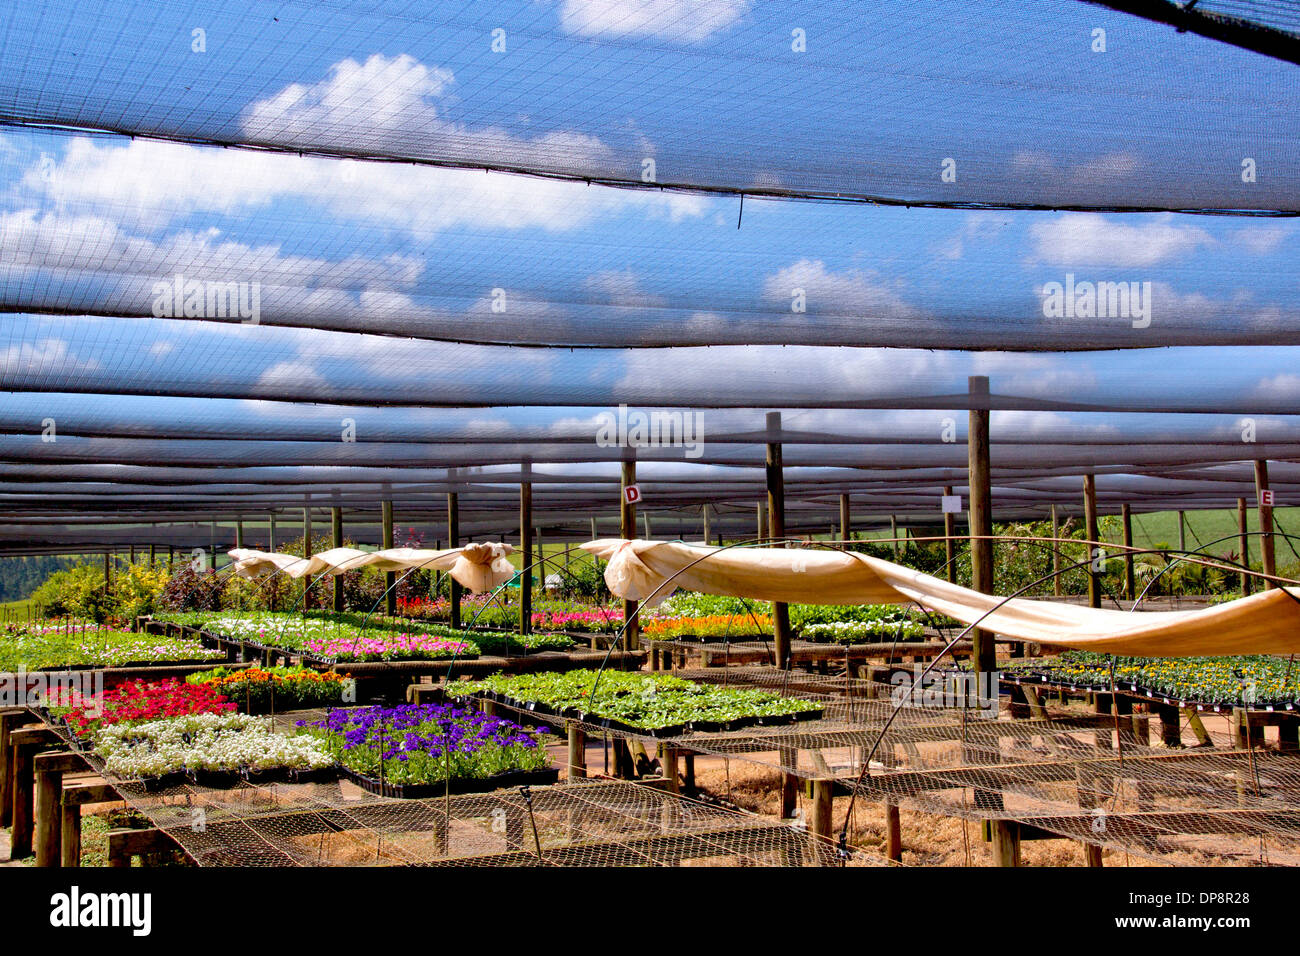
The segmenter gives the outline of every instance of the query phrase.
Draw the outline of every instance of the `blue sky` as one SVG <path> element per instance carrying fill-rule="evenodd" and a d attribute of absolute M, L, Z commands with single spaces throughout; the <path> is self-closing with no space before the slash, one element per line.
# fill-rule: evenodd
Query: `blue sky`
<path fill-rule="evenodd" d="M 261 283 L 265 325 L 255 327 L 176 320 L 9 316 L 0 321 L 0 375 L 14 387 L 153 391 L 329 401 L 525 402 L 596 404 L 647 401 L 809 406 L 894 401 L 903 406 L 960 390 L 968 373 L 990 373 L 996 393 L 1137 408 L 1223 408 L 1227 429 L 1239 414 L 1290 412 L 1300 395 L 1296 347 L 1200 348 L 1066 356 L 955 353 L 963 344 L 1138 346 L 1219 338 L 1300 342 L 1299 228 L 1292 220 L 1177 215 L 899 209 L 747 199 L 739 230 L 737 198 L 616 189 L 479 171 L 434 169 L 8 127 L 0 131 L 0 290 L 7 305 L 147 314 L 154 284 L 181 270 L 188 278 Z M 220 17 L 191 4 L 99 4 L 93 16 L 60 6 L 5 4 L 0 111 L 107 124 L 114 118 L 180 136 L 266 137 L 321 146 L 500 157 L 633 174 L 644 156 L 655 158 L 660 179 L 713 177 L 719 185 L 843 183 L 866 191 L 893 183 L 906 196 L 1049 198 L 1079 189 L 1123 199 L 1149 190 L 1260 202 L 1294 186 L 1298 115 L 1293 68 L 1080 3 L 919 5 L 902 20 L 886 4 L 862 4 L 848 23 L 837 5 L 718 2 L 703 17 L 677 0 L 529 3 L 444 5 L 425 20 L 393 19 L 390 5 L 226 4 Z M 902 352 L 762 346 L 632 352 L 510 350 L 271 328 L 272 321 L 412 331 L 483 341 L 818 341 L 821 335 L 917 348 Z M 1152 283 L 1154 319 L 1147 329 L 1123 319 L 1046 323 L 1040 289 L 1065 278 Z M 950 194 L 938 180 L 939 159 L 952 152 L 962 173 Z M 1258 191 L 1240 182 L 1240 156 L 1259 162 Z M 806 30 L 809 51 L 791 59 L 791 28 Z M 1107 30 L 1108 53 L 1090 51 L 1095 28 Z M 495 28 L 506 29 L 507 53 L 490 51 Z M 805 290 L 807 312 L 791 312 L 793 290 Z M 512 303 L 502 314 L 490 310 L 496 288 Z M 206 52 L 192 51 L 193 29 L 204 30 Z"/>

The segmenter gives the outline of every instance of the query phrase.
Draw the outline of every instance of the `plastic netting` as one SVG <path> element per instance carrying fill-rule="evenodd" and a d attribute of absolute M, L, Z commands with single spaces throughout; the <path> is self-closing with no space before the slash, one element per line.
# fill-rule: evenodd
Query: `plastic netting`
<path fill-rule="evenodd" d="M 1186 714 L 1181 715 L 1175 746 L 1165 746 L 1153 716 L 1089 713 L 1042 699 L 1038 716 L 1012 718 L 1004 706 L 999 719 L 987 719 L 961 694 L 945 709 L 931 705 L 896 708 L 897 685 L 835 675 L 784 672 L 768 667 L 733 667 L 675 671 L 688 679 L 740 687 L 757 687 L 820 701 L 826 709 L 824 719 L 782 727 L 755 727 L 719 734 L 688 733 L 659 743 L 808 778 L 832 779 L 863 802 L 891 802 L 920 813 L 980 820 L 999 819 L 1173 865 L 1300 863 L 1300 753 L 1264 747 L 1262 740 L 1244 748 L 1221 716 L 1209 709 L 1197 713 L 1211 745 L 1199 746 Z M 588 734 L 629 735 L 587 723 Z"/>
<path fill-rule="evenodd" d="M 354 866 L 377 865 L 532 866 L 825 866 L 841 863 L 833 843 L 790 823 L 748 814 L 637 783 L 613 780 L 573 779 L 564 784 L 422 799 L 395 799 L 376 796 L 346 778 L 326 783 L 243 783 L 225 790 L 187 783 L 149 792 L 138 784 L 114 783 L 116 791 L 201 866 Z M 848 862 L 859 866 L 883 863 L 878 854 L 860 853 Z M 311 717 L 316 712 L 302 711 L 279 719 L 282 723 Z M 100 764 L 92 752 L 87 759 L 96 770 Z"/>

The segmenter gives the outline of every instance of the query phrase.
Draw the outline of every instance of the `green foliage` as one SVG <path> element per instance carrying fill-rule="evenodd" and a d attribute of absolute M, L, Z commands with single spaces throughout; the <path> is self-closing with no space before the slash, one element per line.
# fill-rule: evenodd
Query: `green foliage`
<path fill-rule="evenodd" d="M 698 722 L 722 722 L 748 718 L 785 716 L 821 710 L 816 702 L 759 691 L 700 684 L 663 673 L 608 671 L 599 674 L 592 670 L 577 670 L 568 672 L 515 675 L 497 674 L 478 681 L 460 680 L 446 685 L 450 697 L 467 696 L 488 691 L 516 701 L 539 703 L 558 713 L 572 708 L 586 715 L 616 720 L 636 729 L 653 730 Z"/>
<path fill-rule="evenodd" d="M 1112 680 L 1126 686 L 1135 682 L 1141 690 L 1183 701 L 1224 705 L 1266 706 L 1300 702 L 1300 674 L 1290 660 L 1267 656 L 1230 656 L 1174 658 L 1131 658 L 1070 650 L 1053 659 L 1013 662 L 1007 670 L 1040 674 L 1055 682 L 1078 686 L 1110 688 Z"/>

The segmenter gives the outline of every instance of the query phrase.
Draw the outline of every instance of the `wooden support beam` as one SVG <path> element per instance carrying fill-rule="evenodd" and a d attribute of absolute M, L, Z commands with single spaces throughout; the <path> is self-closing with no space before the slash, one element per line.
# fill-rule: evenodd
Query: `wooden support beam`
<path fill-rule="evenodd" d="M 274 552 L 276 548 L 276 513 L 272 512 L 268 516 L 268 550 Z"/>
<path fill-rule="evenodd" d="M 946 572 L 947 580 L 951 583 L 957 583 L 956 542 L 956 515 L 952 512 L 945 511 L 943 515 L 945 542 Z M 950 498 L 953 494 L 953 488 L 946 485 L 943 489 L 943 495 Z"/>
<path fill-rule="evenodd" d="M 1056 504 L 1051 504 L 1050 509 L 1053 541 L 1052 550 L 1053 584 L 1053 596 L 1062 596 L 1061 581 L 1061 562 L 1060 545 L 1055 540 L 1060 538 L 1060 526 Z"/>
<path fill-rule="evenodd" d="M 627 540 L 636 539 L 636 502 L 630 501 L 627 489 L 636 484 L 636 463 L 634 459 L 626 459 L 621 464 L 620 501 L 620 537 Z M 627 624 L 624 634 L 624 649 L 629 651 L 639 649 L 640 622 L 636 615 L 637 601 L 623 600 L 624 619 Z"/>
<path fill-rule="evenodd" d="M 1262 570 L 1266 576 L 1276 575 L 1273 511 L 1272 506 L 1263 504 L 1264 492 L 1269 491 L 1269 482 L 1267 461 L 1259 460 L 1254 463 L 1259 518 Z M 1270 589 L 1277 586 L 1273 581 L 1265 581 L 1265 587 Z"/>
<path fill-rule="evenodd" d="M 10 860 L 17 860 L 32 855 L 34 819 L 34 781 L 33 760 L 37 749 L 42 743 L 24 744 L 15 742 L 13 738 L 22 731 L 13 731 L 11 735 L 11 757 L 14 770 L 13 799 L 11 815 Z"/>
<path fill-rule="evenodd" d="M 766 446 L 766 476 L 769 538 L 778 547 L 785 548 L 785 504 L 782 445 L 779 440 L 781 429 L 781 412 L 769 412 L 766 417 L 766 427 L 769 440 Z M 772 606 L 776 667 L 783 669 L 789 666 L 792 635 L 787 604 L 775 601 Z"/>
<path fill-rule="evenodd" d="M 993 561 L 990 441 L 990 396 L 989 379 L 984 376 L 970 376 L 969 383 L 968 470 L 970 527 L 973 589 L 988 594 L 993 593 L 994 577 Z M 978 673 L 990 673 L 996 670 L 996 652 L 993 633 L 976 627 L 971 632 L 974 670 Z"/>
<path fill-rule="evenodd" d="M 902 863 L 901 815 L 899 805 L 895 802 L 887 801 L 884 803 L 886 820 L 885 827 L 885 846 L 886 858 L 893 863 Z"/>
<path fill-rule="evenodd" d="M 1186 552 L 1186 527 L 1185 512 L 1181 510 L 1177 511 L 1178 523 L 1178 548 L 1180 552 Z"/>
<path fill-rule="evenodd" d="M 1124 558 L 1125 572 L 1125 579 L 1124 592 L 1126 600 L 1136 600 L 1135 558 L 1131 550 L 1133 545 L 1132 517 L 1130 504 L 1122 503 L 1121 510 L 1123 537 L 1123 543 L 1126 549 Z"/>
<path fill-rule="evenodd" d="M 15 767 L 10 736 L 13 731 L 35 719 L 28 711 L 20 709 L 0 710 L 0 827 L 9 827 L 12 822 L 15 780 Z"/>
<path fill-rule="evenodd" d="M 108 866 L 114 868 L 129 868 L 132 856 L 184 849 L 162 829 L 115 829 L 107 833 L 108 851 Z"/>
<path fill-rule="evenodd" d="M 850 496 L 842 493 L 839 497 L 839 507 L 840 521 L 839 534 L 841 541 L 847 542 L 851 540 L 852 528 L 851 519 Z"/>
<path fill-rule="evenodd" d="M 1083 480 L 1086 532 L 1088 542 L 1088 554 L 1090 562 L 1088 569 L 1088 585 L 1089 605 L 1093 608 L 1101 608 L 1102 584 L 1102 573 L 1097 570 L 1103 553 L 1099 542 L 1100 536 L 1097 508 L 1095 476 L 1090 473 L 1085 475 Z"/>
<path fill-rule="evenodd" d="M 245 547 L 244 540 L 244 531 L 242 518 L 237 517 L 235 524 L 236 536 L 236 549 L 242 549 Z M 150 564 L 152 568 L 154 560 L 154 548 L 151 544 L 150 553 Z"/>
<path fill-rule="evenodd" d="M 34 850 L 37 867 L 54 867 L 62 864 L 61 844 L 63 827 L 62 784 L 64 769 L 78 769 L 85 764 L 79 756 L 65 752 L 56 751 L 37 754 L 34 759 L 35 797 Z M 69 758 L 75 758 L 74 764 Z"/>
<path fill-rule="evenodd" d="M 569 721 L 567 728 L 568 747 L 567 774 L 568 778 L 583 778 L 587 776 L 586 759 L 586 736 L 581 724 L 575 721 Z"/>
<path fill-rule="evenodd" d="M 60 839 L 61 854 L 60 859 L 60 865 L 65 868 L 80 866 L 82 840 L 81 835 L 81 809 L 80 805 L 64 803 L 61 808 L 61 819 L 62 827 Z"/>
<path fill-rule="evenodd" d="M 312 534 L 313 530 L 312 513 L 310 506 L 303 506 L 303 557 L 309 559 L 314 555 Z M 304 582 L 305 586 L 309 582 L 309 578 L 304 578 Z"/>
<path fill-rule="evenodd" d="M 531 467 L 529 463 L 525 462 L 521 466 L 521 475 L 519 505 L 520 543 L 520 599 L 517 631 L 521 636 L 531 633 L 531 621 L 533 600 L 532 585 L 532 570 L 529 565 L 533 562 L 533 525 Z"/>
<path fill-rule="evenodd" d="M 809 832 L 813 840 L 809 850 L 810 861 L 814 862 L 821 858 L 822 853 L 817 841 L 830 841 L 833 828 L 833 807 L 834 781 L 827 779 L 816 779 L 810 782 L 811 792 L 811 811 L 809 825 Z"/>
<path fill-rule="evenodd" d="M 992 847 L 996 866 L 1003 867 L 1018 867 L 1020 863 L 1020 837 L 1019 826 L 1015 821 L 998 819 L 990 820 L 990 827 L 992 834 Z"/>
<path fill-rule="evenodd" d="M 1252 592 L 1252 578 L 1247 572 L 1250 567 L 1250 547 L 1248 529 L 1248 507 L 1246 498 L 1240 496 L 1237 500 L 1237 509 L 1240 561 L 1243 568 L 1240 578 L 1240 583 L 1242 596 L 1249 596 Z"/>
<path fill-rule="evenodd" d="M 332 548 L 339 548 L 343 547 L 343 515 L 341 506 L 332 506 L 331 514 Z M 344 609 L 344 592 L 343 575 L 334 575 L 332 582 L 332 601 L 334 611 L 341 613 Z"/>
<path fill-rule="evenodd" d="M 394 547 L 394 531 L 393 504 L 391 499 L 383 499 L 381 503 L 381 525 L 382 547 L 385 551 Z M 385 605 L 385 613 L 390 617 L 396 615 L 396 572 L 389 571 L 385 573 L 385 586 L 386 590 Z"/>
<path fill-rule="evenodd" d="M 756 535 L 756 542 L 761 545 L 767 541 L 768 531 L 768 524 L 765 515 L 765 508 L 764 504 L 761 500 L 757 506 L 756 516 L 757 520 Z"/>
<path fill-rule="evenodd" d="M 661 762 L 662 774 L 664 778 L 668 792 L 675 794 L 680 794 L 680 785 L 678 759 L 679 755 L 679 750 L 670 744 L 664 743 L 661 748 L 662 755 Z"/>
<path fill-rule="evenodd" d="M 450 491 L 447 495 L 448 529 L 448 548 L 455 548 L 460 545 L 459 522 L 458 493 Z M 461 608 L 462 586 L 452 577 L 449 584 L 450 604 L 450 625 L 454 628 L 462 627 L 461 616 Z"/>
<path fill-rule="evenodd" d="M 778 749 L 782 783 L 781 787 L 779 815 L 783 820 L 792 818 L 797 805 L 798 791 L 801 778 L 783 768 L 797 768 L 798 756 L 798 751 L 794 746 L 782 745 Z"/>

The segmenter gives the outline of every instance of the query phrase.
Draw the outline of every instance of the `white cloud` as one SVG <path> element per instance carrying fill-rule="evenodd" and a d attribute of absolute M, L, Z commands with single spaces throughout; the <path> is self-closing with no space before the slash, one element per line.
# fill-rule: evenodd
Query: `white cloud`
<path fill-rule="evenodd" d="M 1073 268 L 1088 266 L 1144 267 L 1182 256 L 1215 241 L 1204 229 L 1176 220 L 1172 214 L 1163 214 L 1136 224 L 1099 214 L 1083 213 L 1067 213 L 1047 222 L 1034 223 L 1028 232 L 1036 247 L 1031 255 L 1035 260 Z"/>
<path fill-rule="evenodd" d="M 520 158 L 518 165 L 543 166 L 559 169 L 588 168 L 609 157 L 610 149 L 596 137 L 556 130 L 533 137 L 519 137 L 500 127 L 470 128 L 446 119 L 437 103 L 455 81 L 451 70 L 427 66 L 407 54 L 391 58 L 375 53 L 362 64 L 349 58 L 333 65 L 325 78 L 313 84 L 293 84 L 246 109 L 242 119 L 243 132 L 255 141 L 398 156 L 413 155 L 485 165 L 488 157 L 496 157 L 496 164 Z"/>
<path fill-rule="evenodd" d="M 1232 231 L 1226 239 L 1226 244 L 1240 246 L 1257 255 L 1265 255 L 1273 253 L 1294 232 L 1290 225 L 1273 223 L 1263 224 L 1252 224 Z"/>
<path fill-rule="evenodd" d="M 327 381 L 311 364 L 301 361 L 283 361 L 270 366 L 258 379 L 257 385 L 263 387 L 299 389 L 305 386 L 311 388 L 323 388 L 327 386 Z"/>
<path fill-rule="evenodd" d="M 639 277 L 630 269 L 623 270 L 607 270 L 588 276 L 584 283 L 589 292 L 612 305 L 630 308 L 655 308 L 663 305 L 662 297 L 649 294 L 641 288 Z"/>
<path fill-rule="evenodd" d="M 79 137 L 71 139 L 62 158 L 51 166 L 47 157 L 32 166 L 22 179 L 22 193 L 12 198 L 20 205 L 36 200 L 70 215 L 115 216 L 128 209 L 132 224 L 154 230 L 201 213 L 248 217 L 281 200 L 295 200 L 318 207 L 337 219 L 397 229 L 425 241 L 449 229 L 468 228 L 513 231 L 535 227 L 558 233 L 578 229 L 595 219 L 630 211 L 675 222 L 704 215 L 712 201 L 702 196 L 667 192 L 597 188 L 578 183 L 511 174 L 356 161 L 138 140 L 122 146 Z"/>
<path fill-rule="evenodd" d="M 882 318 L 920 318 L 921 312 L 904 301 L 894 289 L 865 273 L 855 270 L 840 272 L 829 271 L 822 260 L 802 259 L 768 277 L 764 284 L 764 297 L 770 301 L 790 306 L 798 289 L 805 290 L 807 314 L 854 314 L 866 321 Z"/>
<path fill-rule="evenodd" d="M 564 0 L 559 15 L 561 27 L 568 33 L 589 37 L 613 38 L 624 37 L 651 37 L 694 44 L 734 24 L 749 10 L 752 0 Z"/>

